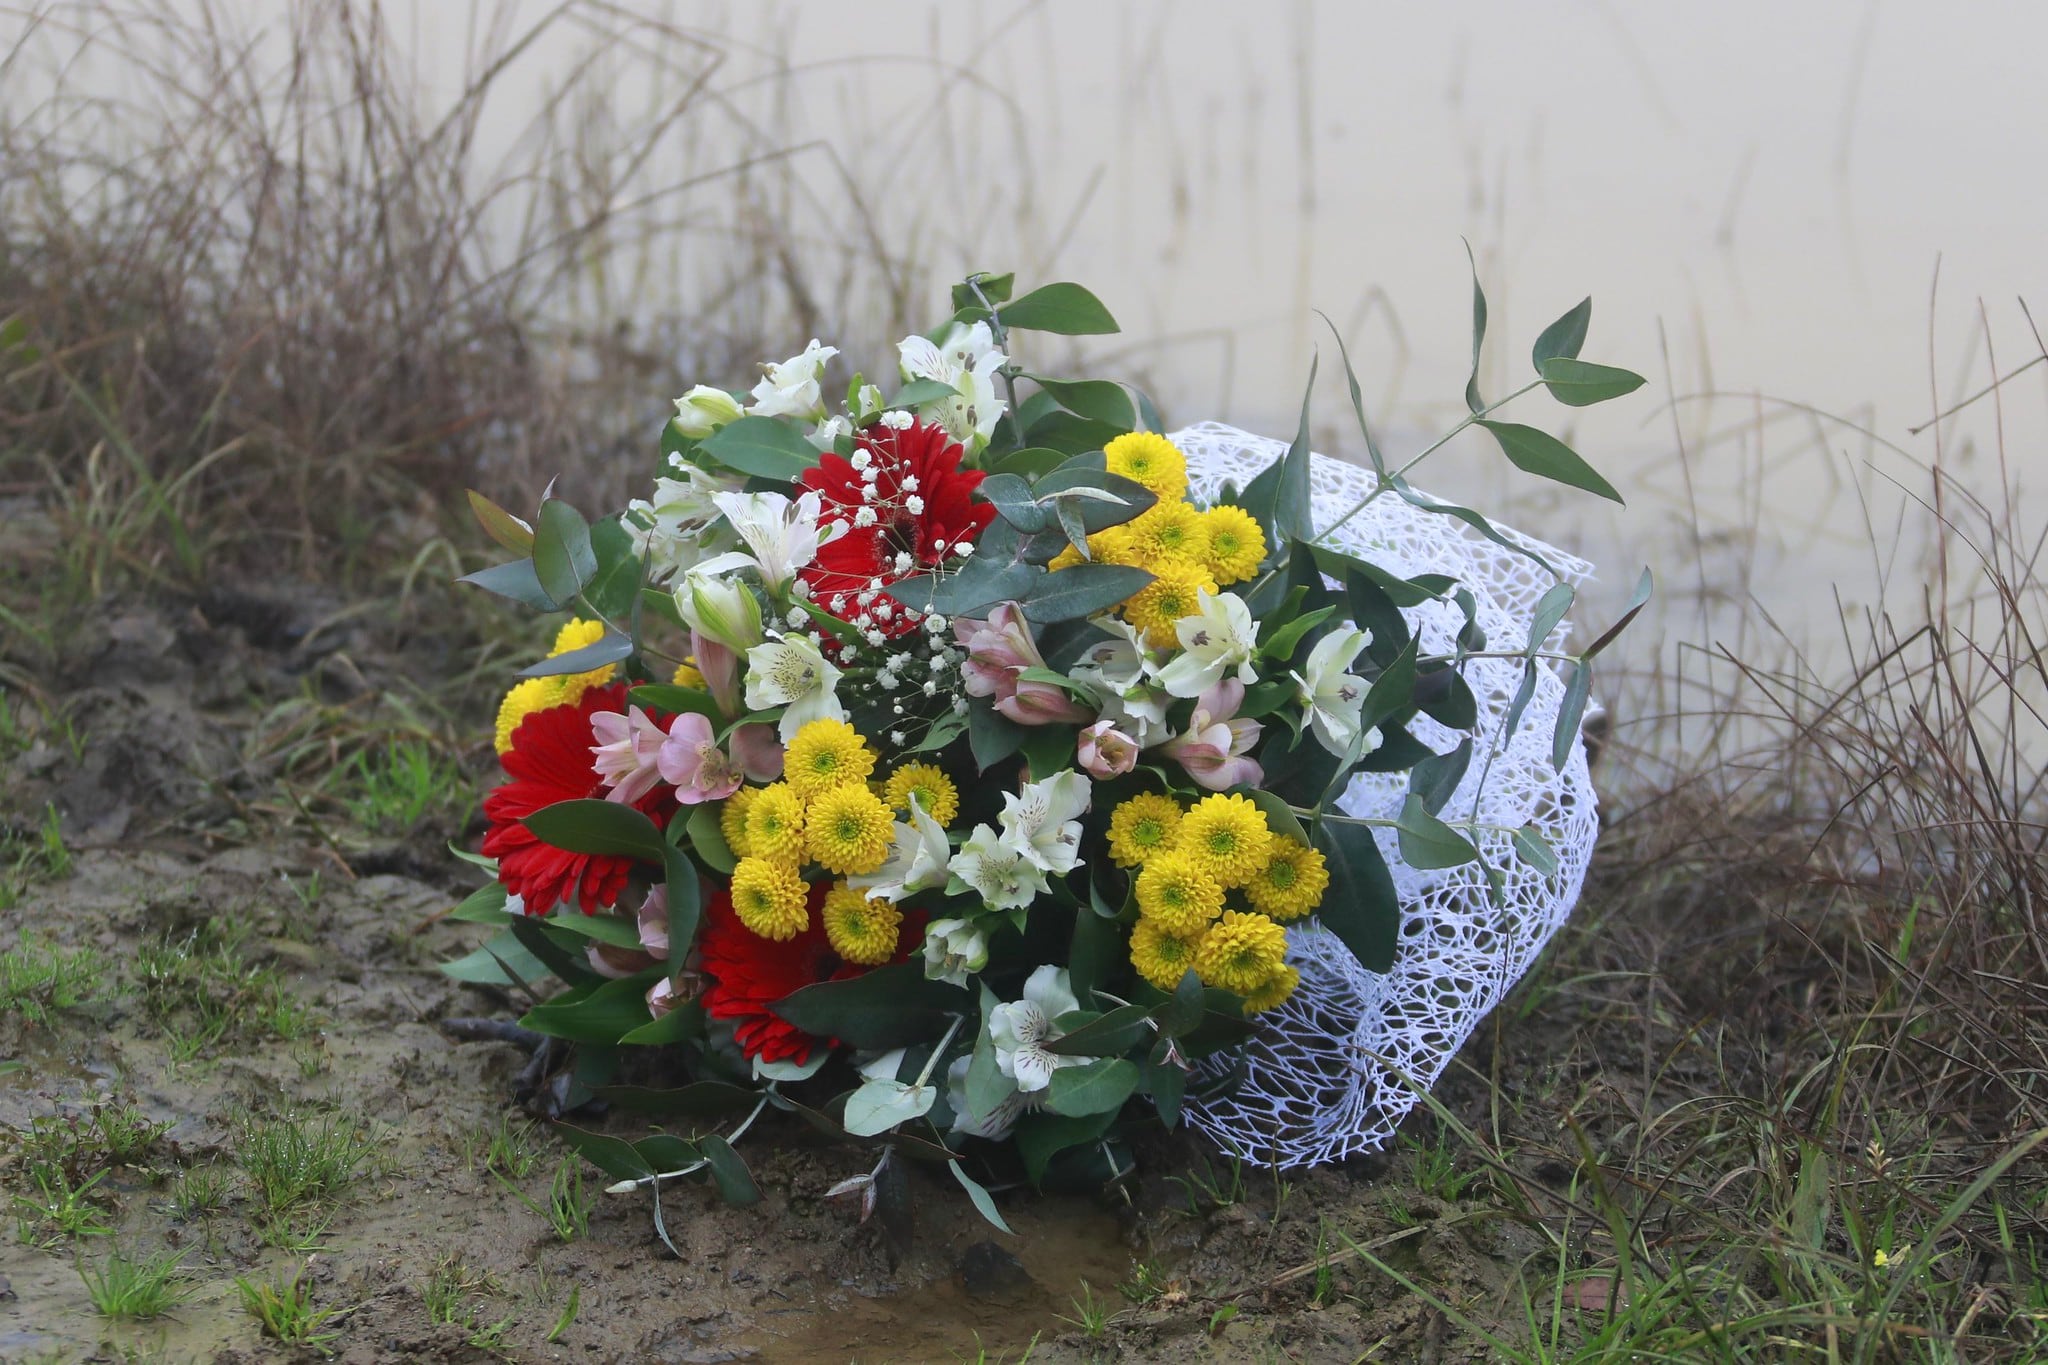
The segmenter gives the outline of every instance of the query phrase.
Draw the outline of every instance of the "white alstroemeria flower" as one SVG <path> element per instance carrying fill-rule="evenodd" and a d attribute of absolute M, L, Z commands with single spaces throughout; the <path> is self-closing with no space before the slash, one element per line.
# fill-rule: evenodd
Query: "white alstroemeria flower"
<path fill-rule="evenodd" d="M 1117 728 L 1130 736 L 1140 749 L 1148 749 L 1171 738 L 1174 733 L 1167 723 L 1166 710 L 1173 699 L 1156 685 L 1157 666 L 1136 629 L 1121 620 L 1098 617 L 1094 624 L 1114 637 L 1089 646 L 1068 675 L 1088 690 L 1090 704 L 1101 719 L 1112 720 Z"/>
<path fill-rule="evenodd" d="M 846 416 L 835 414 L 822 420 L 806 436 L 811 445 L 822 452 L 833 450 L 840 435 L 851 436 L 854 429 L 852 421 Z"/>
<path fill-rule="evenodd" d="M 954 1119 L 949 1132 L 997 1141 L 1007 1138 L 1020 1118 L 1038 1109 L 1042 1096 L 1036 1093 L 1028 1094 L 1016 1088 L 1013 1081 L 1006 1087 L 1007 1093 L 990 1114 L 977 1118 L 972 1112 L 967 1096 L 966 1079 L 971 1063 L 971 1057 L 963 1056 L 955 1059 L 948 1068 L 947 1085 L 949 1103 Z"/>
<path fill-rule="evenodd" d="M 719 428 L 743 415 L 742 408 L 729 392 L 699 383 L 675 401 L 677 415 L 673 423 L 684 436 L 700 439 L 709 436 Z"/>
<path fill-rule="evenodd" d="M 1292 673 L 1298 687 L 1298 699 L 1308 712 L 1308 719 L 1318 741 L 1331 753 L 1344 757 L 1360 735 L 1363 704 L 1368 687 L 1364 680 L 1347 671 L 1372 638 L 1370 631 L 1354 628 L 1330 632 L 1314 646 L 1305 665 L 1305 673 Z M 1366 733 L 1362 753 L 1369 753 L 1380 747 L 1380 734 L 1376 727 Z"/>
<path fill-rule="evenodd" d="M 847 532 L 845 522 L 833 521 L 820 530 L 821 494 L 810 490 L 793 502 L 779 492 L 717 493 L 712 499 L 747 549 L 715 556 L 695 566 L 695 571 L 712 576 L 753 567 L 771 592 L 780 598 L 798 571 L 812 562 L 820 546 Z"/>
<path fill-rule="evenodd" d="M 715 578 L 698 571 L 691 571 L 672 593 L 678 611 L 689 628 L 737 653 L 749 651 L 765 639 L 762 609 L 752 590 L 744 583 L 728 578 Z"/>
<path fill-rule="evenodd" d="M 803 725 L 814 719 L 845 720 L 846 712 L 835 694 L 841 671 L 823 657 L 817 646 L 804 636 L 792 635 L 754 646 L 748 650 L 744 698 L 750 710 L 758 711 L 780 706 L 785 708 L 778 727 L 779 738 L 786 745 Z"/>
<path fill-rule="evenodd" d="M 1232 593 L 1199 592 L 1197 614 L 1179 619 L 1174 628 L 1183 652 L 1168 663 L 1158 674 L 1158 682 L 1174 697 L 1191 698 L 1199 695 L 1232 672 L 1239 683 L 1251 684 L 1259 679 L 1252 662 L 1256 650 L 1259 626 L 1244 599 Z"/>
<path fill-rule="evenodd" d="M 1004 793 L 1005 808 L 999 818 L 1002 826 L 1001 843 L 1034 867 L 1053 875 L 1064 875 L 1078 863 L 1081 826 L 1078 817 L 1089 809 L 1092 785 L 1088 777 L 1069 768 L 1041 782 L 1026 784 L 1019 793 Z"/>
<path fill-rule="evenodd" d="M 974 451 L 985 445 L 1006 408 L 993 382 L 999 369 L 1007 363 L 1007 355 L 995 349 L 992 333 L 984 321 L 967 326 L 957 324 L 936 344 L 921 336 L 908 337 L 898 344 L 900 367 L 905 380 L 930 379 L 954 388 L 954 396 L 920 405 L 919 412 L 943 424 L 951 435 Z"/>
<path fill-rule="evenodd" d="M 988 1027 L 999 1071 L 1016 1082 L 1019 1092 L 1045 1091 L 1055 1070 L 1090 1060 L 1081 1056 L 1049 1053 L 1043 1046 L 1064 1034 L 1055 1021 L 1078 1008 L 1066 970 L 1047 964 L 1037 967 L 1023 986 L 1023 1000 L 995 1006 L 990 1012 Z"/>
<path fill-rule="evenodd" d="M 632 538 L 635 550 L 647 561 L 651 581 L 664 582 L 693 566 L 731 541 L 729 536 L 710 530 L 710 524 L 721 515 L 714 499 L 717 494 L 738 491 L 744 480 L 724 477 L 684 463 L 682 478 L 657 477 L 650 498 L 631 500 L 621 524 Z"/>
<path fill-rule="evenodd" d="M 815 421 L 824 416 L 824 405 L 819 383 L 819 375 L 827 361 L 838 354 L 837 348 L 823 346 L 814 338 L 801 354 L 778 364 L 763 364 L 764 378 L 750 391 L 754 401 L 749 411 L 760 416 L 786 416 Z"/>
<path fill-rule="evenodd" d="M 959 851 L 950 858 L 947 869 L 962 887 L 974 890 L 991 909 L 1024 909 L 1049 888 L 1044 871 L 1003 839 L 989 825 L 977 825 Z"/>
<path fill-rule="evenodd" d="M 873 897 L 896 903 L 919 891 L 946 884 L 951 850 L 944 829 L 924 811 L 916 794 L 910 797 L 910 822 L 897 821 L 894 827 L 894 842 L 888 860 L 875 872 L 848 877 L 849 884 Z"/>
<path fill-rule="evenodd" d="M 884 411 L 885 401 L 882 391 L 874 384 L 862 382 L 855 387 L 849 399 L 849 414 L 855 427 L 864 427 L 876 419 Z"/>
<path fill-rule="evenodd" d="M 955 918 L 933 920 L 927 927 L 924 942 L 925 976 L 929 979 L 946 981 L 953 985 L 966 986 L 970 974 L 983 970 L 988 960 L 987 934 L 980 928 L 966 920 Z"/>

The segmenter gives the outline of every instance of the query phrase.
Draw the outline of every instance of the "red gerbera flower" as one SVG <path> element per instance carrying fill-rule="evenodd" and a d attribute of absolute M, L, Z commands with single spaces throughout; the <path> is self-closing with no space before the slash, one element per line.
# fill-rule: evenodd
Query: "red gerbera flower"
<path fill-rule="evenodd" d="M 709 1017 L 736 1021 L 735 1037 L 746 1057 L 807 1063 L 816 1047 L 836 1047 L 837 1039 L 822 1039 L 804 1032 L 773 1012 L 772 1006 L 803 986 L 860 976 L 871 968 L 845 962 L 830 947 L 820 911 L 830 883 L 820 882 L 811 887 L 808 905 L 809 927 L 788 941 L 772 941 L 752 933 L 740 921 L 725 890 L 707 899 L 697 942 L 701 970 L 711 979 L 700 997 Z M 895 963 L 906 960 L 911 949 L 922 943 L 925 914 L 909 911 L 902 922 Z"/>
<path fill-rule="evenodd" d="M 627 694 L 625 683 L 587 689 L 578 702 L 532 712 L 512 731 L 511 746 L 501 760 L 510 779 L 484 797 L 483 811 L 491 826 L 482 844 L 483 855 L 499 859 L 499 881 L 524 900 L 526 914 L 540 916 L 561 902 L 576 901 L 587 915 L 616 903 L 636 862 L 628 857 L 571 853 L 543 843 L 522 822 L 539 809 L 564 800 L 604 797 L 606 790 L 593 767 L 591 715 L 600 711 L 621 711 Z M 632 805 L 663 827 L 676 808 L 671 788 L 659 786 Z"/>
<path fill-rule="evenodd" d="M 798 482 L 822 494 L 824 522 L 843 522 L 848 530 L 826 545 L 800 574 L 812 589 L 811 601 L 836 616 L 895 637 L 913 628 L 921 617 L 890 602 L 886 616 L 859 605 L 856 597 L 878 580 L 885 585 L 957 557 L 957 545 L 974 543 L 995 515 L 994 506 L 971 499 L 985 475 L 961 467 L 966 452 L 941 425 L 915 421 L 900 431 L 876 422 L 858 435 L 853 459 L 827 452 Z"/>

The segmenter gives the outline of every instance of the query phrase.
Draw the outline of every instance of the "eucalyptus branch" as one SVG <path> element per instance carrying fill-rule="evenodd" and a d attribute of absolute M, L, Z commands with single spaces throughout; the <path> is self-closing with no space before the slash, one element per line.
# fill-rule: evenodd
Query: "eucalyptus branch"
<path fill-rule="evenodd" d="M 652 1185 L 658 1187 L 660 1182 L 689 1176 L 709 1166 L 709 1159 L 701 1158 L 688 1166 L 676 1170 L 618 1182 L 606 1188 L 608 1195 L 629 1193 L 643 1186 Z M 728 1145 L 736 1144 L 764 1110 L 775 1087 L 772 1081 L 754 1108 L 726 1139 Z"/>
<path fill-rule="evenodd" d="M 920 1089 L 926 1085 L 938 1062 L 966 1019 L 965 1015 L 954 1015 L 952 1021 L 940 1042 L 930 1055 L 913 1086 Z"/>
<path fill-rule="evenodd" d="M 1374 486 L 1360 501 L 1316 536 L 1314 543 L 1322 543 L 1339 528 L 1359 514 L 1397 480 L 1474 423 L 1519 397 L 1543 386 L 1544 380 L 1538 379 L 1466 415 L 1440 437 L 1395 470 L 1385 480 L 1376 480 Z"/>
<path fill-rule="evenodd" d="M 1014 380 L 1018 369 L 1008 358 L 1006 347 L 1007 330 L 1002 324 L 996 307 L 983 292 L 980 285 L 981 275 L 977 272 L 965 281 L 982 307 L 988 310 L 992 344 L 1004 351 L 1006 362 L 999 371 L 1003 379 L 1008 400 L 1008 407 L 1014 423 L 1019 409 Z M 1021 444 L 1022 433 L 1019 429 L 1018 438 Z"/>

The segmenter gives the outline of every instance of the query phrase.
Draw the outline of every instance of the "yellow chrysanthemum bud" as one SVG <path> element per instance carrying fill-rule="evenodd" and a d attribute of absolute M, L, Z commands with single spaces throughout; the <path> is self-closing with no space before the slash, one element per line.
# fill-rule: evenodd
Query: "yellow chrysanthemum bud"
<path fill-rule="evenodd" d="M 1244 1010 L 1247 1015 L 1259 1013 L 1273 1008 L 1288 999 L 1299 984 L 1301 974 L 1293 966 L 1282 964 L 1270 977 L 1244 995 Z"/>
<path fill-rule="evenodd" d="M 840 882 L 827 894 L 820 911 L 828 940 L 834 951 L 848 962 L 863 965 L 878 965 L 888 961 L 896 953 L 902 915 L 897 907 L 886 900 L 869 898 L 864 892 Z"/>
<path fill-rule="evenodd" d="M 1179 848 L 1198 861 L 1225 889 L 1247 885 L 1268 863 L 1274 839 L 1263 812 L 1247 796 L 1212 794 L 1195 803 L 1182 818 Z"/>
<path fill-rule="evenodd" d="M 845 720 L 821 718 L 801 726 L 785 749 L 784 780 L 807 801 L 832 788 L 846 784 L 866 783 L 877 761 L 861 735 Z"/>
<path fill-rule="evenodd" d="M 1207 538 L 1205 566 L 1220 585 L 1226 586 L 1253 578 L 1266 556 L 1267 549 L 1263 530 L 1252 516 L 1242 508 L 1231 504 L 1220 504 L 1201 514 Z"/>
<path fill-rule="evenodd" d="M 803 801 L 785 781 L 761 788 L 744 812 L 744 839 L 749 856 L 794 865 L 802 861 L 804 850 L 805 811 Z"/>
<path fill-rule="evenodd" d="M 1107 471 L 1138 482 L 1163 499 L 1180 498 L 1187 487 L 1186 458 L 1165 436 L 1150 432 L 1133 432 L 1113 439 L 1104 448 Z"/>
<path fill-rule="evenodd" d="M 1142 916 L 1158 921 L 1166 930 L 1179 934 L 1197 933 L 1223 910 L 1224 892 L 1211 873 L 1189 855 L 1175 851 L 1154 856 L 1146 862 L 1134 881 L 1134 892 Z"/>
<path fill-rule="evenodd" d="M 778 942 L 789 941 L 808 927 L 808 888 L 791 866 L 781 862 L 752 857 L 740 859 L 732 876 L 731 895 L 735 912 L 745 927 L 760 937 Z"/>
<path fill-rule="evenodd" d="M 1195 563 L 1170 560 L 1146 566 L 1155 574 L 1154 579 L 1122 605 L 1123 616 L 1133 625 L 1144 632 L 1147 643 L 1156 648 L 1170 648 L 1178 643 L 1174 625 L 1181 619 L 1199 613 L 1199 592 L 1217 593 L 1220 589 L 1206 569 Z"/>
<path fill-rule="evenodd" d="M 720 813 L 720 829 L 731 852 L 737 857 L 746 857 L 754 852 L 747 837 L 745 825 L 748 810 L 763 789 L 742 786 L 722 803 Z"/>
<path fill-rule="evenodd" d="M 883 794 L 888 806 L 908 819 L 912 794 L 917 797 L 920 808 L 942 828 L 950 825 L 958 813 L 959 799 L 956 786 L 943 770 L 931 764 L 911 763 L 898 768 L 886 782 Z"/>
<path fill-rule="evenodd" d="M 859 875 L 872 872 L 886 862 L 893 839 L 894 821 L 886 804 L 865 786 L 849 784 L 827 790 L 811 800 L 805 816 L 805 846 L 810 858 L 834 873 Z"/>
<path fill-rule="evenodd" d="M 1113 811 L 1108 831 L 1109 850 L 1113 861 L 1123 867 L 1135 867 L 1157 854 L 1169 851 L 1177 840 L 1183 811 L 1173 798 L 1159 794 L 1141 794 L 1122 801 Z"/>
<path fill-rule="evenodd" d="M 1266 864 L 1245 883 L 1245 893 L 1253 908 L 1277 921 L 1293 920 L 1315 909 L 1320 903 L 1330 881 L 1324 853 L 1290 837 L 1274 837 Z"/>
<path fill-rule="evenodd" d="M 1190 968 L 1194 967 L 1197 950 L 1205 931 L 1199 928 L 1186 932 L 1174 932 L 1158 919 L 1143 916 L 1133 928 L 1130 941 L 1130 955 L 1133 966 L 1142 978 L 1159 990 L 1172 991 Z"/>
<path fill-rule="evenodd" d="M 1285 930 L 1263 915 L 1228 910 L 1204 935 L 1197 949 L 1195 965 L 1202 982 L 1248 997 L 1282 968 L 1286 944 Z"/>
<path fill-rule="evenodd" d="M 502 700 L 496 719 L 494 741 L 496 752 L 501 756 L 510 751 L 512 735 L 522 720 L 535 712 L 563 704 L 562 687 L 557 677 L 540 677 L 523 680 L 508 691 Z"/>

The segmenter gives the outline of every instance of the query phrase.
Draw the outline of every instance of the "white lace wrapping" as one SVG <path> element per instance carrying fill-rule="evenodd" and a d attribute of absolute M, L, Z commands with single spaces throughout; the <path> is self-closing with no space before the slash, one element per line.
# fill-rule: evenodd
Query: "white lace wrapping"
<path fill-rule="evenodd" d="M 1501 1001 L 1570 912 L 1580 891 L 1597 832 L 1596 803 L 1582 742 L 1575 739 L 1563 771 L 1551 766 L 1552 734 L 1565 689 L 1553 666 L 1539 663 L 1537 686 L 1511 742 L 1499 745 L 1504 717 L 1522 676 L 1519 659 L 1475 659 L 1465 668 L 1479 714 L 1472 763 L 1442 816 L 1510 829 L 1527 824 L 1542 834 L 1557 857 L 1558 870 L 1546 876 L 1515 857 L 1508 833 L 1483 833 L 1478 844 L 1506 881 L 1503 903 L 1492 902 L 1477 864 L 1443 871 L 1416 871 L 1400 862 L 1393 830 L 1375 829 L 1403 906 L 1395 964 L 1386 975 L 1365 970 L 1335 937 L 1313 926 L 1290 929 L 1288 959 L 1303 976 L 1290 1000 L 1260 1017 L 1261 1028 L 1245 1047 L 1243 1082 L 1226 1097 L 1189 1105 L 1189 1122 L 1221 1145 L 1255 1161 L 1284 1168 L 1336 1160 L 1384 1145 L 1423 1089 L 1431 1086 L 1483 1017 Z M 1450 517 L 1421 512 L 1389 493 L 1336 530 L 1329 543 L 1404 577 L 1433 572 L 1451 576 L 1474 593 L 1489 649 L 1520 650 L 1537 600 L 1552 582 L 1539 566 L 1490 542 Z M 1188 459 L 1192 498 L 1212 501 L 1228 483 L 1242 488 L 1286 446 L 1215 422 L 1170 434 Z M 1375 486 L 1371 471 L 1316 455 L 1311 472 L 1314 523 L 1328 528 Z M 1337 803 L 1349 815 L 1392 817 L 1406 793 L 1406 774 L 1361 774 Z M 1431 601 L 1403 612 L 1425 653 L 1451 653 L 1464 618 L 1452 602 Z M 1503 535 L 1538 552 L 1574 585 L 1591 576 L 1591 564 L 1502 527 Z M 1424 716 L 1410 726 L 1417 740 L 1440 752 L 1454 748 L 1460 736 Z M 1554 649 L 1570 627 L 1562 622 L 1550 638 Z"/>

